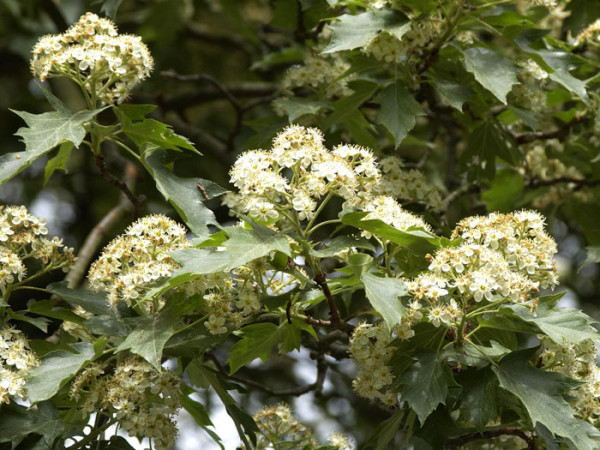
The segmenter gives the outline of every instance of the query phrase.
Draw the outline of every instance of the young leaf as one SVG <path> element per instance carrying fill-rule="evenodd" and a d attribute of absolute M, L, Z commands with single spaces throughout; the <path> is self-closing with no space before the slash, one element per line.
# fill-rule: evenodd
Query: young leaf
<path fill-rule="evenodd" d="M 497 367 L 492 367 L 498 378 L 501 387 L 510 392 L 520 399 L 528 413 L 533 425 L 541 423 L 555 434 L 568 439 L 579 450 L 593 450 L 600 447 L 600 432 L 587 422 L 576 418 L 573 410 L 563 397 L 578 384 L 556 373 L 546 371 L 532 367 L 528 360 L 532 353 L 530 349 L 513 353 L 502 359 Z"/>
<path fill-rule="evenodd" d="M 95 352 L 92 344 L 84 342 L 70 344 L 69 347 L 72 351 L 61 349 L 53 351 L 45 355 L 40 365 L 30 371 L 30 377 L 25 385 L 27 392 L 27 397 L 32 404 L 48 399 L 54 396 L 65 383 L 70 379 L 83 367 L 93 359 Z"/>
<path fill-rule="evenodd" d="M 142 162 L 155 181 L 157 188 L 167 201 L 171 203 L 196 236 L 209 237 L 208 225 L 217 225 L 214 213 L 203 203 L 209 199 L 227 192 L 223 189 L 219 190 L 215 189 L 216 183 L 208 183 L 204 180 L 199 178 L 182 178 L 175 175 L 165 167 L 164 158 L 167 152 L 163 150 L 157 150 L 148 156 L 143 155 Z M 213 188 L 209 194 L 206 189 L 205 184 L 209 184 Z M 148 145 L 143 147 L 148 149 Z"/>
<path fill-rule="evenodd" d="M 22 137 L 26 147 L 26 151 L 3 154 L 0 158 L 0 185 L 12 178 L 55 147 L 66 142 L 71 142 L 77 149 L 82 142 L 86 134 L 85 123 L 90 121 L 105 108 L 89 111 L 82 111 L 75 113 L 63 110 L 44 113 L 38 115 L 20 111 L 13 111 L 22 118 L 28 126 L 20 128 L 15 134 Z"/>
<path fill-rule="evenodd" d="M 144 118 L 140 119 L 138 114 L 133 120 L 129 111 L 121 106 L 113 106 L 113 110 L 121 125 L 122 132 L 140 148 L 144 145 L 152 144 L 162 149 L 179 150 L 184 149 L 190 150 L 195 153 L 200 154 L 188 139 L 175 133 L 170 126 L 162 122 L 151 119 Z"/>
<path fill-rule="evenodd" d="M 445 403 L 449 385 L 455 383 L 449 368 L 440 354 L 432 353 L 424 353 L 415 356 L 416 362 L 401 375 L 399 381 L 403 386 L 401 394 L 401 399 L 407 402 L 412 409 L 416 412 L 420 423 L 424 424 L 428 416 L 436 409 L 438 405 Z"/>
<path fill-rule="evenodd" d="M 382 106 L 378 116 L 377 121 L 385 126 L 391 132 L 394 137 L 395 146 L 398 147 L 411 129 L 416 125 L 416 116 L 424 114 L 420 104 L 414 98 L 401 81 L 397 81 L 384 89 L 378 94 L 374 100 Z"/>
<path fill-rule="evenodd" d="M 407 16 L 397 10 L 391 9 L 372 10 L 359 15 L 353 15 L 345 14 L 338 17 L 336 22 L 330 25 L 333 33 L 332 38 L 329 44 L 323 51 L 323 53 L 328 53 L 357 48 L 365 46 L 383 30 L 393 35 L 399 39 L 410 29 L 410 21 Z"/>
<path fill-rule="evenodd" d="M 64 142 L 60 147 L 56 155 L 52 158 L 48 160 L 44 173 L 44 181 L 43 185 L 46 186 L 47 182 L 54 172 L 58 169 L 66 171 L 67 169 L 67 162 L 70 156 L 73 149 L 73 144 L 70 142 Z"/>
<path fill-rule="evenodd" d="M 152 315 L 136 318 L 131 320 L 135 328 L 117 348 L 117 352 L 128 350 L 142 357 L 158 370 L 160 370 L 162 357 L 163 348 L 166 343 L 175 333 L 177 315 L 173 307 L 166 307 L 157 313 Z"/>
<path fill-rule="evenodd" d="M 258 357 L 265 361 L 271 353 L 274 346 L 283 340 L 284 336 L 284 329 L 272 323 L 255 323 L 242 328 L 242 339 L 235 344 L 230 350 L 230 355 L 228 361 L 230 368 L 230 374 L 233 374 L 242 367 L 248 364 Z"/>
<path fill-rule="evenodd" d="M 288 256 L 291 256 L 289 243 L 286 236 L 257 223 L 252 223 L 252 229 L 250 230 L 243 227 L 229 227 L 224 229 L 230 238 L 223 245 L 229 256 L 229 268 L 233 268 L 238 267 L 250 261 L 267 255 L 273 251 L 278 251 Z"/>
<path fill-rule="evenodd" d="M 401 323 L 402 317 L 406 317 L 406 312 L 399 298 L 407 294 L 407 287 L 401 280 L 394 278 L 386 278 L 380 277 L 372 273 L 365 273 L 360 277 L 364 284 L 366 295 L 374 309 L 379 312 L 390 328 L 397 324 Z"/>
<path fill-rule="evenodd" d="M 466 70 L 474 74 L 477 81 L 485 88 L 497 97 L 502 103 L 506 104 L 507 93 L 511 90 L 513 85 L 518 83 L 516 76 L 519 70 L 517 66 L 511 61 L 501 56 L 495 52 L 484 47 L 473 47 L 464 51 L 464 62 Z"/>

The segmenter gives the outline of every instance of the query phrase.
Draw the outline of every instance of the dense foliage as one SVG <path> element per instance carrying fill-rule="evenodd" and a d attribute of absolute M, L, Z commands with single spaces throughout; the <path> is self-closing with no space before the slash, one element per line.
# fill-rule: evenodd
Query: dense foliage
<path fill-rule="evenodd" d="M 600 370 L 596 358 L 600 335 L 594 326 L 595 275 L 600 257 L 600 129 L 599 125 L 600 5 L 586 0 L 278 0 L 162 1 L 30 2 L 1 1 L 0 27 L 11 41 L 0 41 L 0 49 L 19 62 L 1 74 L 12 115 L 4 123 L 24 122 L 16 132 L 25 148 L 0 154 L 0 192 L 4 205 L 0 210 L 0 448 L 132 448 L 122 435 L 142 440 L 153 449 L 173 448 L 178 432 L 177 413 L 185 409 L 221 448 L 220 430 L 210 420 L 217 397 L 235 424 L 242 448 L 302 449 L 399 448 L 600 448 Z M 339 422 L 328 441 L 294 416 L 290 401 L 310 394 L 314 410 Z M 563 305 L 563 285 L 590 313 Z M 304 383 L 307 363 L 317 375 L 314 383 Z M 2 136 L 6 149 L 18 146 L 17 138 Z M 73 217 L 66 219 L 54 210 L 66 204 Z M 51 217 L 48 222 L 36 212 L 44 204 Z"/>

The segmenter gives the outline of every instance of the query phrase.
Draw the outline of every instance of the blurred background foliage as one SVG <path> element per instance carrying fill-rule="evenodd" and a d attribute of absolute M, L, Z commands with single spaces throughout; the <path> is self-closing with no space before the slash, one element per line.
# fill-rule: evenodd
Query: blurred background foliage
<path fill-rule="evenodd" d="M 289 122 L 287 116 L 275 114 L 272 102 L 282 96 L 282 79 L 289 68 L 303 61 L 304 53 L 315 47 L 322 20 L 339 14 L 345 9 L 325 0 L 6 0 L 0 0 L 0 154 L 23 150 L 23 146 L 14 135 L 23 122 L 8 108 L 38 113 L 49 109 L 30 73 L 29 64 L 32 46 L 44 34 L 61 32 L 88 10 L 114 18 L 121 32 L 140 34 L 155 58 L 155 71 L 135 92 L 130 102 L 156 104 L 154 117 L 172 125 L 176 132 L 189 138 L 203 154 L 203 158 L 187 156 L 174 162 L 176 175 L 202 177 L 227 187 L 229 167 L 241 151 L 268 145 L 274 134 Z M 475 95 L 461 113 L 427 110 L 397 150 L 390 135 L 373 120 L 379 106 L 365 101 L 361 111 L 369 121 L 366 133 L 353 132 L 344 124 L 324 129 L 329 145 L 345 140 L 373 145 L 377 155 L 396 153 L 411 167 L 419 167 L 446 195 L 463 187 L 441 217 L 425 216 L 441 231 L 447 231 L 464 216 L 499 209 L 503 212 L 527 206 L 553 188 L 551 183 L 530 183 L 512 190 L 523 178 L 515 180 L 509 167 L 498 166 L 492 173 L 480 174 L 455 159 L 469 146 L 474 118 L 489 113 L 492 104 Z M 590 119 L 566 131 L 571 137 L 565 153 L 559 157 L 580 169 L 591 183 L 561 194 L 560 201 L 540 206 L 558 243 L 562 286 L 570 290 L 566 299 L 600 320 L 598 263 L 584 265 L 587 247 L 600 245 L 600 202 L 598 142 L 591 142 L 589 130 L 598 119 Z M 119 200 L 120 192 L 100 178 L 90 155 L 75 150 L 63 171 L 56 172 L 43 189 L 45 158 L 0 188 L 1 203 L 27 205 L 34 215 L 49 217 L 50 234 L 61 236 L 77 251 L 88 233 Z M 336 421 L 340 428 L 361 440 L 388 414 L 348 391 L 353 374 L 347 360 L 328 376 L 329 386 L 314 402 L 322 414 Z M 289 379 L 307 383 L 293 355 L 271 357 L 266 365 L 245 367 L 240 373 L 276 390 L 290 385 Z M 600 16 L 600 0 L 572 0 L 566 10 L 568 14 L 556 28 L 559 39 L 574 36 Z M 134 191 L 147 196 L 147 212 L 175 213 L 158 193 L 151 177 L 140 167 Z M 557 89 L 549 94 L 549 103 L 556 102 L 565 124 L 576 118 L 581 105 Z M 60 78 L 48 83 L 57 95 L 76 110 L 83 106 L 79 91 Z M 257 390 L 239 400 L 250 410 L 282 399 Z M 127 164 L 124 156 L 108 149 L 107 163 L 111 172 L 120 178 Z M 577 77 L 590 80 L 599 66 L 595 55 L 582 54 L 591 63 L 580 67 Z M 327 115 L 322 112 L 300 115 L 296 121 L 304 125 L 321 126 Z M 226 209 L 217 202 L 210 204 L 221 224 L 231 220 Z M 515 110 L 499 109 L 494 117 L 508 125 L 514 120 Z M 492 43 L 497 38 L 488 28 L 473 26 L 482 41 Z M 107 241 L 130 223 L 133 217 L 125 217 L 117 228 L 107 231 Z M 370 80 L 381 80 L 377 65 L 371 62 Z M 452 72 L 453 66 L 433 66 L 434 73 Z M 531 21 L 543 13 L 534 9 L 527 13 Z M 594 82 L 588 84 L 593 101 L 597 100 Z M 354 66 L 370 64 L 355 55 Z M 451 60 L 453 47 L 446 47 L 446 60 Z M 585 191 L 587 198 L 584 202 L 576 191 Z M 439 117 L 452 118 L 445 124 Z M 417 204 L 413 210 L 425 213 Z"/>

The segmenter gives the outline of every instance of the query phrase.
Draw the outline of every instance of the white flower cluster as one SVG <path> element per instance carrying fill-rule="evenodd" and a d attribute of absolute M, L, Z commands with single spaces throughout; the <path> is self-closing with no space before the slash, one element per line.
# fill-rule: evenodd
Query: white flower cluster
<path fill-rule="evenodd" d="M 321 447 L 316 440 L 311 429 L 304 426 L 294 415 L 290 407 L 287 404 L 283 403 L 279 405 L 266 407 L 260 410 L 254 415 L 254 419 L 257 424 L 260 431 L 257 441 L 256 450 L 280 449 L 298 449 L 313 450 Z M 351 450 L 352 448 L 347 438 L 343 435 L 339 433 L 334 433 L 329 438 L 329 448 L 337 450 Z"/>
<path fill-rule="evenodd" d="M 39 365 L 39 361 L 36 356 L 31 350 L 28 342 L 25 336 L 18 330 L 9 326 L 4 325 L 0 327 L 0 407 L 3 403 L 10 404 L 10 397 L 19 397 L 23 398 L 25 395 L 24 387 L 26 379 L 30 370 Z"/>
<path fill-rule="evenodd" d="M 303 64 L 290 68 L 286 73 L 282 83 L 284 89 L 289 90 L 300 87 L 307 87 L 313 89 L 326 98 L 330 98 L 348 96 L 354 92 L 348 87 L 348 83 L 353 77 L 340 77 L 350 68 L 350 64 L 337 54 L 324 54 L 320 55 L 311 53 L 306 53 Z"/>
<path fill-rule="evenodd" d="M 492 301 L 503 300 L 513 302 L 525 302 L 541 288 L 554 288 L 559 281 L 553 257 L 557 250 L 555 241 L 544 230 L 544 218 L 536 212 L 526 210 L 510 214 L 491 214 L 485 217 L 475 216 L 464 219 L 457 226 L 452 235 L 452 239 L 461 238 L 462 242 L 458 247 L 440 248 L 430 260 L 429 270 L 406 283 L 415 300 L 408 307 L 415 308 L 424 301 L 430 307 L 428 319 L 434 326 L 456 324 L 470 306 L 483 300 Z"/>
<path fill-rule="evenodd" d="M 397 395 L 389 389 L 393 381 L 393 375 L 388 363 L 394 352 L 394 348 L 388 344 L 392 343 L 393 337 L 385 323 L 381 321 L 376 324 L 362 323 L 357 325 L 350 340 L 349 349 L 351 356 L 358 364 L 360 368 L 353 383 L 354 389 L 360 396 L 371 399 L 378 399 L 386 405 L 393 406 L 397 404 Z"/>
<path fill-rule="evenodd" d="M 43 36 L 34 48 L 31 68 L 33 75 L 43 81 L 49 77 L 68 77 L 85 87 L 92 100 L 99 100 L 107 103 L 122 102 L 134 86 L 144 79 L 148 77 L 153 67 L 153 60 L 146 46 L 138 35 L 118 35 L 116 25 L 108 19 L 100 18 L 91 12 L 83 16 L 63 34 Z"/>
<path fill-rule="evenodd" d="M 65 247 L 60 239 L 56 237 L 47 240 L 44 236 L 48 233 L 45 219 L 31 215 L 24 206 L 0 206 L 0 291 L 4 295 L 11 284 L 22 281 L 26 275 L 26 269 L 24 261 L 29 258 L 38 259 L 41 263 L 39 270 L 44 272 L 60 268 L 66 272 L 75 259 L 72 248 Z"/>
<path fill-rule="evenodd" d="M 181 405 L 179 390 L 180 379 L 169 371 L 158 372 L 146 362 L 138 358 L 132 358 L 119 362 L 112 373 L 107 367 L 92 365 L 83 370 L 72 382 L 70 395 L 75 401 L 84 398 L 83 412 L 87 414 L 101 410 L 117 420 L 121 428 L 133 437 L 152 439 L 154 449 L 173 449 L 177 432 L 174 418 Z"/>
<path fill-rule="evenodd" d="M 379 165 L 382 175 L 379 183 L 377 189 L 380 194 L 397 198 L 403 201 L 414 202 L 421 202 L 425 204 L 427 208 L 437 212 L 441 212 L 443 208 L 443 201 L 439 190 L 428 181 L 423 173 L 416 169 L 412 169 L 408 170 L 404 168 L 404 164 L 401 159 L 395 156 L 389 156 L 380 160 Z"/>
<path fill-rule="evenodd" d="M 166 216 L 160 215 L 151 215 L 142 218 L 131 225 L 124 234 L 116 238 L 104 248 L 102 254 L 92 265 L 89 271 L 88 277 L 91 287 L 97 290 L 104 290 L 108 292 L 108 300 L 112 307 L 116 307 L 117 303 L 122 301 L 130 305 L 139 306 L 145 314 L 155 312 L 162 307 L 162 303 L 156 304 L 152 301 L 141 302 L 142 298 L 152 284 L 164 277 L 169 276 L 178 265 L 169 255 L 169 252 L 190 246 L 186 236 L 187 232 L 185 228 Z"/>
<path fill-rule="evenodd" d="M 597 350 L 592 340 L 585 340 L 575 344 L 564 342 L 557 344 L 548 337 L 544 337 L 541 342 L 544 348 L 541 358 L 544 369 L 562 374 L 583 383 L 583 384 L 571 392 L 572 399 L 571 404 L 580 417 L 591 422 L 597 427 L 600 422 L 600 368 L 597 364 Z"/>
<path fill-rule="evenodd" d="M 575 41 L 575 45 L 581 45 L 585 43 L 597 46 L 600 44 L 600 19 L 597 19 L 596 21 L 587 26 L 584 30 L 580 32 Z"/>
<path fill-rule="evenodd" d="M 529 177 L 540 180 L 545 181 L 562 178 L 567 178 L 575 180 L 584 180 L 583 174 L 574 166 L 566 166 L 559 158 L 553 158 L 548 156 L 548 151 L 558 154 L 562 153 L 565 145 L 557 139 L 550 139 L 543 143 L 537 142 L 524 146 L 526 166 L 524 171 Z M 533 207 L 542 208 L 551 204 L 559 204 L 568 195 L 574 193 L 580 200 L 585 201 L 585 191 L 574 191 L 576 185 L 572 183 L 561 183 L 547 187 L 547 191 L 537 196 L 533 202 Z"/>
<path fill-rule="evenodd" d="M 413 51 L 423 49 L 432 42 L 435 38 L 441 34 L 444 22 L 442 18 L 437 15 L 431 15 L 429 16 L 416 18 L 411 20 L 411 29 L 399 39 L 393 35 L 386 32 L 382 32 L 372 39 L 363 50 L 366 54 L 386 63 L 399 63 L 404 62 L 409 54 Z"/>
<path fill-rule="evenodd" d="M 549 74 L 531 59 L 519 61 L 519 65 L 524 69 L 516 75 L 520 83 L 514 85 L 510 93 L 510 101 L 519 106 L 534 111 L 543 111 L 546 107 L 547 97 L 544 89 L 549 79 Z"/>
<path fill-rule="evenodd" d="M 370 211 L 369 218 L 380 219 L 403 230 L 411 226 L 427 228 L 426 224 L 419 218 L 403 210 L 392 197 L 377 194 L 381 176 L 377 163 L 371 151 L 360 146 L 341 144 L 330 151 L 325 148 L 321 132 L 317 129 L 293 125 L 286 128 L 275 137 L 271 151 L 260 150 L 248 151 L 240 156 L 230 171 L 231 182 L 239 189 L 239 193 L 229 193 L 223 201 L 237 214 L 247 214 L 254 219 L 262 222 L 273 223 L 279 220 L 286 220 L 297 226 L 304 220 L 311 221 L 323 203 L 333 195 L 340 196 L 345 200 L 342 213 L 354 211 Z"/>

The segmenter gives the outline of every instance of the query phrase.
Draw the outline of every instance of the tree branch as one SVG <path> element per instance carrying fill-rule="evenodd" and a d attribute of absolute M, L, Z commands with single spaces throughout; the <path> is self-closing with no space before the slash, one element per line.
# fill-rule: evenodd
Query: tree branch
<path fill-rule="evenodd" d="M 523 431 L 517 428 L 499 428 L 501 429 L 485 431 L 478 433 L 474 433 L 447 440 L 444 448 L 451 449 L 458 448 L 466 443 L 478 440 L 485 440 L 505 435 L 509 435 L 516 436 L 524 440 L 527 444 L 529 450 L 536 450 L 537 448 L 534 437 L 530 434 Z"/>
<path fill-rule="evenodd" d="M 600 185 L 600 180 L 598 179 L 594 180 L 578 179 L 566 177 L 559 177 L 551 179 L 545 180 L 536 179 L 532 179 L 527 185 L 528 188 L 534 188 L 546 186 L 550 186 L 560 184 L 575 184 L 576 186 L 574 190 L 579 190 L 585 187 L 594 187 Z"/>
<path fill-rule="evenodd" d="M 102 177 L 122 191 L 122 192 L 134 207 L 134 214 L 136 218 L 141 215 L 145 201 L 145 196 L 141 195 L 136 197 L 131 191 L 125 182 L 116 177 L 111 173 L 108 170 L 105 164 L 103 154 L 99 154 L 93 157 Z"/>

